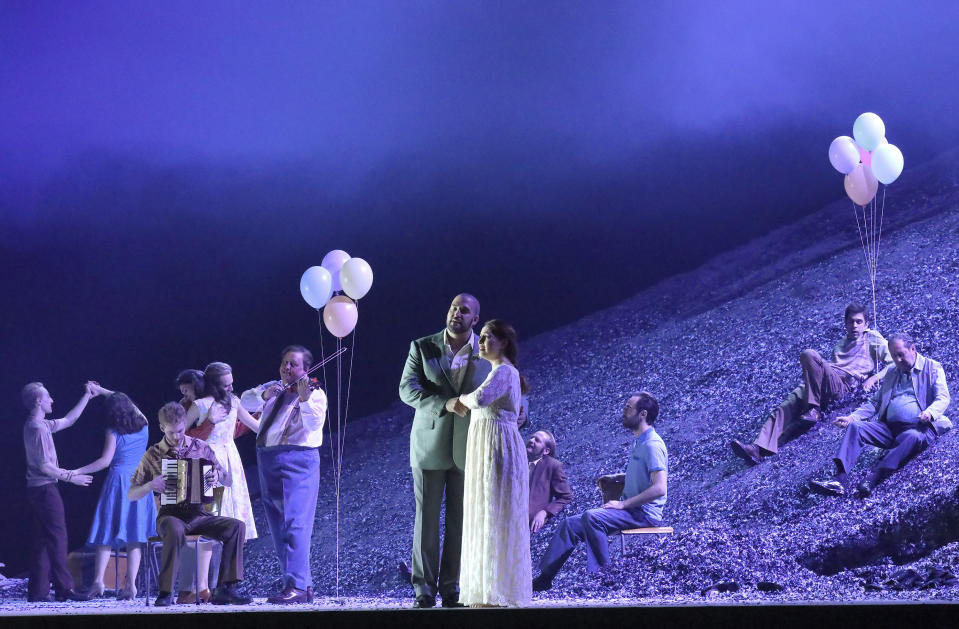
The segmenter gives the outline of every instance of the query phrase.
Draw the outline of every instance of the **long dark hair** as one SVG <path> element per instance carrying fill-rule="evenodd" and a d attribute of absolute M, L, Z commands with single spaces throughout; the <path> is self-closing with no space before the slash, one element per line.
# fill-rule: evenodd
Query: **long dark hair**
<path fill-rule="evenodd" d="M 120 435 L 128 434 L 137 432 L 147 425 L 147 419 L 126 394 L 119 392 L 114 392 L 107 397 L 106 404 L 108 425 Z"/>
<path fill-rule="evenodd" d="M 221 385 L 222 376 L 232 373 L 232 369 L 228 364 L 221 362 L 213 362 L 206 366 L 203 375 L 203 397 L 212 397 L 215 402 L 220 403 L 229 413 L 232 407 L 232 392 L 228 391 Z"/>
<path fill-rule="evenodd" d="M 497 339 L 506 342 L 503 352 L 503 354 L 519 372 L 519 366 L 517 360 L 517 335 L 515 329 L 511 324 L 499 319 L 493 319 L 485 322 L 484 327 L 488 328 Z M 521 393 L 526 394 L 530 389 L 529 384 L 520 371 L 520 375 Z"/>

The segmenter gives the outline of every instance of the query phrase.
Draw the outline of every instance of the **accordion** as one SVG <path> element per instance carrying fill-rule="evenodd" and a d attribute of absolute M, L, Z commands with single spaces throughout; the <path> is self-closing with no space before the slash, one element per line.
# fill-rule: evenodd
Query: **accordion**
<path fill-rule="evenodd" d="M 165 482 L 165 489 L 160 495 L 160 505 L 189 504 L 210 504 L 214 502 L 213 490 L 215 483 L 215 472 L 212 463 L 205 459 L 162 459 L 161 464 L 161 473 Z"/>

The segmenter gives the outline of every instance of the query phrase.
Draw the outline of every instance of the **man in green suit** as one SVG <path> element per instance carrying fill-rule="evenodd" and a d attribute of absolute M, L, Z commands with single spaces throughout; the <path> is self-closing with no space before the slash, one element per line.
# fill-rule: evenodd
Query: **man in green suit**
<path fill-rule="evenodd" d="M 456 414 L 459 395 L 472 392 L 485 380 L 491 369 L 489 362 L 479 357 L 478 342 L 473 330 L 479 318 L 480 304 L 474 296 L 464 293 L 454 297 L 447 316 L 446 328 L 438 333 L 412 342 L 399 387 L 400 399 L 415 409 L 410 441 L 410 457 L 414 486 L 416 507 L 411 572 L 411 580 L 416 596 L 414 608 L 434 607 L 438 590 L 444 607 L 458 607 L 463 503 L 465 453 L 470 414 L 461 417 Z M 439 544 L 439 522 L 444 493 L 446 497 L 445 531 L 443 537 L 442 561 Z"/>

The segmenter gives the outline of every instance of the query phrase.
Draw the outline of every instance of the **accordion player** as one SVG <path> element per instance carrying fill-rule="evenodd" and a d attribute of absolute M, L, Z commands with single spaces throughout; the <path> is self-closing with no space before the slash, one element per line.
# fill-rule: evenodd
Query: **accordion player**
<path fill-rule="evenodd" d="M 212 462 L 206 459 L 162 459 L 161 464 L 161 474 L 164 480 L 164 489 L 160 494 L 160 505 L 185 505 L 194 504 L 198 505 L 211 504 L 215 501 L 213 490 L 216 485 L 216 471 Z"/>

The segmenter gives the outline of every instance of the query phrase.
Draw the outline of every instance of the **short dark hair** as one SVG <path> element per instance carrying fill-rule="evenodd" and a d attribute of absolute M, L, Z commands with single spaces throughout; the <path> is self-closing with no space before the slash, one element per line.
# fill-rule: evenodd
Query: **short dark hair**
<path fill-rule="evenodd" d="M 147 425 L 147 420 L 129 397 L 121 392 L 115 392 L 106 397 L 106 404 L 107 416 L 110 427 L 120 435 L 129 434 L 137 432 Z"/>
<path fill-rule="evenodd" d="M 182 405 L 178 402 L 168 402 L 159 410 L 158 417 L 160 423 L 171 424 L 178 421 L 186 421 L 186 412 Z"/>
<path fill-rule="evenodd" d="M 888 340 L 888 344 L 892 344 L 893 341 L 899 341 L 909 348 L 915 348 L 915 342 L 912 336 L 907 333 L 903 332 L 898 332 L 891 335 Z"/>
<path fill-rule="evenodd" d="M 41 396 L 41 392 L 44 388 L 43 384 L 39 382 L 31 382 L 24 386 L 21 391 L 21 398 L 24 405 L 28 410 L 32 411 L 39 400 Z"/>
<path fill-rule="evenodd" d="M 862 314 L 868 323 L 869 319 L 867 310 L 865 306 L 857 302 L 850 302 L 846 307 L 844 313 L 844 320 L 849 320 L 854 314 Z"/>
<path fill-rule="evenodd" d="M 193 385 L 194 393 L 197 397 L 201 397 L 204 386 L 203 379 L 203 372 L 195 369 L 186 369 L 181 371 L 180 371 L 176 378 L 176 387 L 185 384 Z"/>
<path fill-rule="evenodd" d="M 300 353 L 303 357 L 304 369 L 308 370 L 313 365 L 313 355 L 305 346 L 293 344 L 295 345 L 290 345 L 283 349 L 281 353 L 281 361 L 286 354 L 291 352 Z"/>
<path fill-rule="evenodd" d="M 658 417 L 659 405 L 656 398 L 646 391 L 641 392 L 635 393 L 631 397 L 637 398 L 636 407 L 638 412 L 643 410 L 647 410 L 646 423 L 651 427 Z"/>

